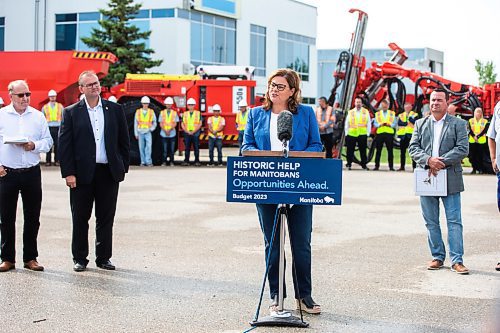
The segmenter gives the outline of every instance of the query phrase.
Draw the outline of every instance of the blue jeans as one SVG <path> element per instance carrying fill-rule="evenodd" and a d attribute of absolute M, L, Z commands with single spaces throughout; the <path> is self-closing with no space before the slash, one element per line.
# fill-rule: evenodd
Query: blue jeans
<path fill-rule="evenodd" d="M 449 253 L 452 264 L 459 263 L 463 263 L 463 237 L 461 211 L 461 203 L 460 192 L 443 197 L 421 196 L 420 199 L 423 217 L 428 231 L 428 242 L 433 259 L 444 261 L 446 256 L 446 252 L 444 243 L 442 239 L 441 230 L 439 222 L 439 198 L 442 200 L 445 210 L 448 232 L 448 239 Z"/>
<path fill-rule="evenodd" d="M 295 287 L 295 299 L 311 296 L 312 289 L 311 268 L 311 247 L 312 217 L 313 205 L 293 205 L 288 214 L 289 235 L 294 261 L 292 269 L 296 271 L 297 280 L 292 273 Z M 265 258 L 267 258 L 272 235 L 274 222 L 276 211 L 278 205 L 274 204 L 256 204 L 261 228 L 264 235 L 265 247 Z M 268 279 L 271 299 L 275 297 L 279 291 L 279 248 L 280 238 L 278 221 L 277 229 L 269 261 Z M 286 297 L 286 286 L 284 286 L 284 297 Z M 297 288 L 301 294 L 297 296 Z"/>
<path fill-rule="evenodd" d="M 242 156 L 242 148 L 244 136 L 244 131 L 238 131 L 238 138 L 239 152 L 239 156 Z"/>
<path fill-rule="evenodd" d="M 195 163 L 199 163 L 199 132 L 198 132 L 193 135 L 188 135 L 184 132 L 185 152 L 185 162 L 189 162 L 190 156 L 190 149 L 191 143 L 193 146 L 194 153 L 195 159 Z"/>
<path fill-rule="evenodd" d="M 176 137 L 167 138 L 163 137 L 161 137 L 163 149 L 162 160 L 162 162 L 167 163 L 174 163 L 175 142 Z"/>
<path fill-rule="evenodd" d="M 138 133 L 139 148 L 140 153 L 141 165 L 152 165 L 151 150 L 152 152 L 152 136 L 151 132 L 148 132 L 148 133 L 141 134 L 143 133 Z"/>
<path fill-rule="evenodd" d="M 496 174 L 498 179 L 497 192 L 497 202 L 499 211 L 500 213 L 500 172 L 499 172 Z"/>
<path fill-rule="evenodd" d="M 214 163 L 214 146 L 218 147 L 217 148 L 218 158 L 218 163 L 222 165 L 222 138 L 217 138 L 209 137 L 209 155 L 210 163 Z"/>

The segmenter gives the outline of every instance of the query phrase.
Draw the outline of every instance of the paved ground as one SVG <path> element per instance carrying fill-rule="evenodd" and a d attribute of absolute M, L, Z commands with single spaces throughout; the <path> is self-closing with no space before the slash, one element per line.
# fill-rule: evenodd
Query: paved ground
<path fill-rule="evenodd" d="M 47 267 L 43 273 L 26 271 L 20 263 L 15 271 L 0 274 L 0 332 L 242 332 L 249 328 L 248 323 L 254 316 L 264 269 L 263 243 L 254 205 L 225 203 L 225 168 L 176 167 L 132 168 L 121 188 L 115 227 L 113 260 L 118 269 L 112 272 L 95 269 L 91 252 L 89 270 L 83 273 L 73 273 L 70 249 L 71 225 L 67 190 L 56 167 L 43 168 L 44 195 L 39 242 L 40 262 Z M 465 237 L 465 263 L 471 270 L 470 276 L 460 276 L 447 269 L 427 272 L 425 264 L 430 259 L 418 199 L 412 194 L 412 173 L 376 172 L 353 170 L 344 172 L 343 206 L 315 207 L 313 242 L 313 292 L 316 301 L 322 305 L 323 314 L 304 318 L 311 324 L 307 332 L 487 332 L 488 325 L 495 318 L 494 305 L 499 302 L 500 274 L 493 269 L 500 256 L 500 218 L 495 206 L 495 178 L 491 176 L 465 176 L 466 190 L 462 196 Z M 300 332 L 296 329 L 258 328 L 252 332 Z M 22 249 L 21 237 L 22 225 L 18 223 L 18 250 Z M 293 301 L 287 298 L 285 307 L 293 309 Z"/>

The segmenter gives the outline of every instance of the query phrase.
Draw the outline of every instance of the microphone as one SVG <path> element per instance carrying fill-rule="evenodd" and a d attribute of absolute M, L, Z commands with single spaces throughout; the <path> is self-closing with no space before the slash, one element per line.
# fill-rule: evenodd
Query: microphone
<path fill-rule="evenodd" d="M 286 110 L 279 113 L 277 121 L 277 127 L 278 139 L 283 142 L 288 141 L 292 138 L 293 132 L 293 115 L 290 111 Z"/>

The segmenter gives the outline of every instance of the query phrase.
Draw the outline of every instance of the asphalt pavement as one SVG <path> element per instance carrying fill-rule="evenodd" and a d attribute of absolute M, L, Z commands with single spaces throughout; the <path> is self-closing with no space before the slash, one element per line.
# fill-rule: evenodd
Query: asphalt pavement
<path fill-rule="evenodd" d="M 0 275 L 0 332 L 244 332 L 255 315 L 264 271 L 263 241 L 254 204 L 225 203 L 226 167 L 174 167 L 158 166 L 150 168 L 133 166 L 121 186 L 114 230 L 113 261 L 117 271 L 107 271 L 94 267 L 94 218 L 90 226 L 90 263 L 86 272 L 78 273 L 72 270 L 69 194 L 57 167 L 43 167 L 43 202 L 39 238 L 39 262 L 46 267 L 45 272 L 33 272 L 22 268 L 22 206 L 19 200 L 17 228 L 17 269 Z M 322 315 L 304 315 L 310 327 L 306 329 L 276 328 L 256 328 L 252 332 L 494 332 L 493 321 L 499 318 L 500 274 L 493 269 L 500 258 L 500 216 L 496 207 L 496 177 L 489 175 L 466 175 L 462 204 L 464 232 L 465 264 L 471 271 L 470 275 L 462 276 L 450 271 L 448 258 L 443 269 L 431 272 L 425 268 L 430 256 L 418 198 L 413 195 L 412 172 L 391 172 L 383 165 L 380 171 L 364 171 L 356 167 L 343 173 L 343 205 L 334 207 L 318 206 L 314 207 L 313 256 L 313 298 L 323 307 Z M 269 303 L 267 288 L 260 315 L 266 315 Z M 285 308 L 294 310 L 294 300 L 285 299 Z M 293 294 L 289 269 L 287 275 L 288 294 Z"/>

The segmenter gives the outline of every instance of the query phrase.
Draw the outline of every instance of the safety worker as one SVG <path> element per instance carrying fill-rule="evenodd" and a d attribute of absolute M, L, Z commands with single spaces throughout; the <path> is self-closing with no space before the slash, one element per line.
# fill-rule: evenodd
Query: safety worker
<path fill-rule="evenodd" d="M 62 118 L 62 113 L 64 108 L 62 104 L 56 101 L 57 97 L 57 92 L 54 90 L 50 90 L 48 93 L 49 102 L 42 107 L 42 111 L 47 121 L 49 127 L 49 131 L 53 141 L 53 148 L 46 153 L 46 161 L 45 166 L 52 166 L 52 150 L 54 153 L 54 165 L 59 166 L 58 145 L 58 134 Z"/>
<path fill-rule="evenodd" d="M 347 167 L 350 171 L 354 157 L 354 152 L 357 144 L 360 154 L 360 159 L 361 167 L 366 170 L 369 170 L 367 166 L 367 157 L 366 153 L 368 136 L 371 131 L 371 119 L 369 111 L 365 108 L 363 106 L 361 97 L 355 97 L 355 107 L 348 111 L 344 126 L 347 157 Z"/>
<path fill-rule="evenodd" d="M 397 135 L 399 139 L 400 147 L 400 168 L 396 171 L 405 171 L 405 167 L 407 150 L 411 139 L 412 134 L 414 130 L 414 125 L 417 119 L 418 114 L 412 110 L 412 103 L 404 103 L 404 111 L 398 117 L 398 126 Z M 413 169 L 417 165 L 413 163 Z"/>
<path fill-rule="evenodd" d="M 162 155 L 162 161 L 165 165 L 174 166 L 174 158 L 176 138 L 176 127 L 179 120 L 178 114 L 173 108 L 174 101 L 172 97 L 168 97 L 164 99 L 165 109 L 160 112 L 159 119 L 158 121 L 160 125 L 161 130 L 160 135 L 162 142 L 162 146 L 163 150 Z"/>
<path fill-rule="evenodd" d="M 388 109 L 389 105 L 388 100 L 382 100 L 380 104 L 381 108 L 375 115 L 374 126 L 377 127 L 375 140 L 376 148 L 375 167 L 374 170 L 379 170 L 380 164 L 380 159 L 384 143 L 388 152 L 388 158 L 389 170 L 394 171 L 393 162 L 393 144 L 395 129 L 397 125 L 398 119 L 396 116 L 394 111 Z"/>
<path fill-rule="evenodd" d="M 487 140 L 488 121 L 483 118 L 483 110 L 478 106 L 474 111 L 474 117 L 469 120 L 469 160 L 473 168 L 471 172 L 473 175 L 477 172 L 481 174 L 490 172 L 491 166 L 484 162 L 487 158 L 488 149 Z"/>
<path fill-rule="evenodd" d="M 137 109 L 135 114 L 134 125 L 134 134 L 137 141 L 138 139 L 139 145 L 140 156 L 141 162 L 141 166 L 146 166 L 150 167 L 153 166 L 152 161 L 151 152 L 152 154 L 152 132 L 156 129 L 157 121 L 155 113 L 153 109 L 149 108 L 150 100 L 148 96 L 143 96 L 141 99 L 142 108 Z"/>
<path fill-rule="evenodd" d="M 5 106 L 4 99 L 3 101 L 2 97 L 0 97 L 0 108 L 4 107 Z"/>
<path fill-rule="evenodd" d="M 108 101 L 115 103 L 116 103 L 118 102 L 116 97 L 113 95 L 111 95 L 108 99 Z"/>
<path fill-rule="evenodd" d="M 189 165 L 190 155 L 190 148 L 193 144 L 194 156 L 195 154 L 194 166 L 201 166 L 199 155 L 199 138 L 201 130 L 202 123 L 202 119 L 201 112 L 195 109 L 196 102 L 194 98 L 189 98 L 187 102 L 187 106 L 188 110 L 183 113 L 181 126 L 184 132 L 185 152 L 185 157 L 184 161 L 181 165 L 185 166 Z"/>
<path fill-rule="evenodd" d="M 219 104 L 214 104 L 212 108 L 213 116 L 209 117 L 207 121 L 208 128 L 209 144 L 209 166 L 214 166 L 214 146 L 216 146 L 218 155 L 218 161 L 215 166 L 223 166 L 222 155 L 222 148 L 223 132 L 225 125 L 225 119 L 221 115 L 221 108 Z"/>
<path fill-rule="evenodd" d="M 247 103 L 245 99 L 242 99 L 238 104 L 239 111 L 238 112 L 236 116 L 236 120 L 235 120 L 238 133 L 239 157 L 240 156 L 242 156 L 242 150 L 241 152 L 243 142 L 244 132 L 247 123 L 248 117 L 248 113 L 247 111 L 248 107 Z"/>
<path fill-rule="evenodd" d="M 333 126 L 335 122 L 335 116 L 332 117 L 333 109 L 332 107 L 328 105 L 326 97 L 319 97 L 319 104 L 315 111 L 316 117 L 319 127 L 320 137 L 326 154 L 325 158 L 332 158 L 333 148 Z"/>

